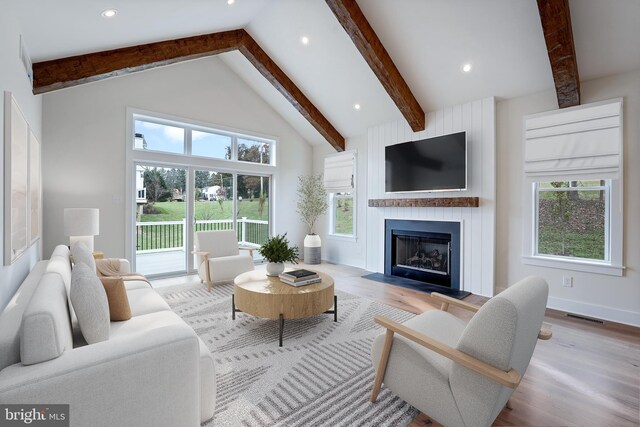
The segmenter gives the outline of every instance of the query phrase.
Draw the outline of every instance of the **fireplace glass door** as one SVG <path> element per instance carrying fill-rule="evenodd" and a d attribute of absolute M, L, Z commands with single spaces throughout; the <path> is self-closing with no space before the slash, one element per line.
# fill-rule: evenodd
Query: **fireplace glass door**
<path fill-rule="evenodd" d="M 418 236 L 412 236 L 396 235 L 395 265 L 404 268 L 434 274 L 446 276 L 450 275 L 450 265 L 449 261 L 451 241 L 449 240 Z"/>

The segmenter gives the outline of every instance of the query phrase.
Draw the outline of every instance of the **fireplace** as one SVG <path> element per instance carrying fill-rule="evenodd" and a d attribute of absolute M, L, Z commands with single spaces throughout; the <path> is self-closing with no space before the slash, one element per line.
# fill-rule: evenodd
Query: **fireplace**
<path fill-rule="evenodd" d="M 430 285 L 434 285 L 443 289 L 460 290 L 460 222 L 404 220 L 385 220 L 385 275 L 408 279 Z M 423 290 L 423 286 L 416 284 L 415 288 Z"/>

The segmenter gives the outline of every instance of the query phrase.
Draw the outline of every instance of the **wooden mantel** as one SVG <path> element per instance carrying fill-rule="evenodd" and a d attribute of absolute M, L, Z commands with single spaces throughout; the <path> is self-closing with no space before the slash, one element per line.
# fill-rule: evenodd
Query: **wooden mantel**
<path fill-rule="evenodd" d="M 479 197 L 447 197 L 443 198 L 409 198 L 387 199 L 368 199 L 368 207 L 468 207 L 475 208 L 479 207 Z"/>

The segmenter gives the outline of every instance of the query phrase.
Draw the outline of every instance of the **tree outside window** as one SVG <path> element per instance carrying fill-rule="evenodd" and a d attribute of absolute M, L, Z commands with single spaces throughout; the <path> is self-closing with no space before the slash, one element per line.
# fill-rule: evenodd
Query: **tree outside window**
<path fill-rule="evenodd" d="M 609 194 L 607 181 L 557 181 L 536 183 L 537 203 L 536 211 L 537 221 L 537 254 L 544 255 L 599 260 L 608 260 L 608 246 L 606 229 L 608 225 L 607 212 L 608 194 Z"/>
<path fill-rule="evenodd" d="M 333 227 L 332 234 L 350 236 L 354 236 L 354 203 L 355 201 L 353 193 L 349 192 L 350 193 L 333 193 L 333 200 L 332 208 L 333 216 Z"/>

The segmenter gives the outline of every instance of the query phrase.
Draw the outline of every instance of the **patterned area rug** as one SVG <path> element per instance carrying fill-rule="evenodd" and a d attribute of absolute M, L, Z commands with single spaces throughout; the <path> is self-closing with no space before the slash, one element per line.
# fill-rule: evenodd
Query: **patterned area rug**
<path fill-rule="evenodd" d="M 376 404 L 368 401 L 375 374 L 370 357 L 370 350 L 373 339 L 384 331 L 372 321 L 375 315 L 384 315 L 400 322 L 408 320 L 413 314 L 376 302 L 338 291 L 338 322 L 333 322 L 333 315 L 326 314 L 306 319 L 286 321 L 284 329 L 284 346 L 278 347 L 277 320 L 260 319 L 244 313 L 237 313 L 235 322 L 231 317 L 231 295 L 234 289 L 232 284 L 215 286 L 210 294 L 204 285 L 190 284 L 157 289 L 173 310 L 186 321 L 209 347 L 216 362 L 217 404 L 214 419 L 206 426 L 406 426 L 419 412 L 383 387 Z"/>

